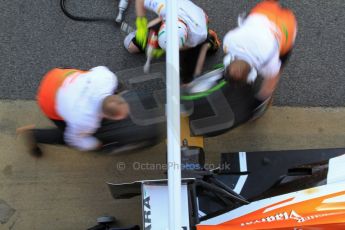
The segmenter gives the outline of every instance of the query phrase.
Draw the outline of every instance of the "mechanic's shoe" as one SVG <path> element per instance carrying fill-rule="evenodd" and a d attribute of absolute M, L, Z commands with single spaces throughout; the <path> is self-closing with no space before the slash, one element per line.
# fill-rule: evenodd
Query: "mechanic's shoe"
<path fill-rule="evenodd" d="M 29 150 L 29 154 L 34 157 L 37 158 L 39 158 L 43 156 L 43 153 L 41 149 L 36 145 L 36 147 Z"/>
<path fill-rule="evenodd" d="M 27 147 L 30 155 L 37 158 L 42 157 L 43 153 L 39 147 L 33 135 L 32 130 L 26 130 L 28 131 L 24 131 L 22 134 L 25 139 L 25 144 Z"/>
<path fill-rule="evenodd" d="M 34 125 L 31 125 L 27 126 L 21 127 L 16 130 L 17 135 L 21 135 L 24 137 L 25 143 L 25 144 L 27 147 L 29 154 L 37 158 L 42 157 L 43 153 L 41 149 L 39 147 L 33 135 L 32 130 L 35 126 Z"/>
<path fill-rule="evenodd" d="M 217 52 L 217 51 L 221 45 L 221 42 L 217 34 L 214 30 L 209 29 L 208 32 L 208 41 L 209 41 L 211 45 L 210 52 L 213 53 Z"/>

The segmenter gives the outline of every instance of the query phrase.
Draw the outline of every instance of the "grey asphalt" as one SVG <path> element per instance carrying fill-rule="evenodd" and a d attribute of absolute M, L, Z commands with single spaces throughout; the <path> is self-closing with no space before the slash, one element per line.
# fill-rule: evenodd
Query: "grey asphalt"
<path fill-rule="evenodd" d="M 51 68 L 58 66 L 67 66 L 85 69 L 98 65 L 105 65 L 116 71 L 139 66 L 144 64 L 145 58 L 141 55 L 131 55 L 127 53 L 122 44 L 124 36 L 115 26 L 104 24 L 85 23 L 72 21 L 63 15 L 59 6 L 59 0 L 0 0 L 0 13 L 0 99 L 33 99 L 42 75 Z M 294 53 L 277 90 L 274 104 L 280 106 L 286 105 L 297 106 L 345 106 L 344 73 L 344 43 L 345 1 L 341 0 L 324 1 L 318 0 L 287 0 L 282 3 L 296 12 L 299 24 L 299 31 Z M 223 37 L 228 30 L 235 27 L 237 15 L 243 11 L 247 11 L 258 1 L 248 0 L 199 0 L 195 2 L 205 9 L 211 20 L 211 26 Z M 75 15 L 116 17 L 117 0 L 67 0 L 67 6 Z M 134 6 L 133 1 L 126 15 L 126 20 L 134 26 Z M 208 68 L 223 59 L 220 51 L 216 56 L 210 58 L 207 64 Z"/>

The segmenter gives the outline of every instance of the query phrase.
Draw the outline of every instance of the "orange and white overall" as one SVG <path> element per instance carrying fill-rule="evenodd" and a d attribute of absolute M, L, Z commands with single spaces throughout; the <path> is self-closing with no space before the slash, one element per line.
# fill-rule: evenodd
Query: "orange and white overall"
<path fill-rule="evenodd" d="M 272 31 L 280 45 L 280 56 L 287 54 L 293 47 L 295 40 L 297 32 L 297 21 L 294 14 L 291 10 L 284 8 L 280 6 L 278 1 L 271 0 L 267 0 L 258 4 L 251 10 L 250 14 L 258 14 L 265 15 L 271 22 L 275 24 L 278 31 Z"/>
<path fill-rule="evenodd" d="M 39 105 L 41 109 L 48 118 L 55 120 L 63 120 L 63 118 L 57 113 L 56 108 L 56 96 L 59 89 L 64 83 L 67 78 L 72 79 L 80 74 L 86 72 L 81 70 L 73 69 L 64 69 L 54 68 L 47 73 L 43 78 L 39 87 L 37 95 L 37 100 Z"/>

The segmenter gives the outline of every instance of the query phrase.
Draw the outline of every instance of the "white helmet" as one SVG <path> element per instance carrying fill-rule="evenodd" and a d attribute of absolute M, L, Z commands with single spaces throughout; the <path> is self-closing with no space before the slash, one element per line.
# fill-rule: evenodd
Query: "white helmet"
<path fill-rule="evenodd" d="M 179 20 L 178 23 L 178 28 L 179 44 L 179 48 L 181 48 L 185 46 L 185 43 L 187 39 L 188 34 L 188 30 L 186 24 L 183 22 Z M 159 30 L 158 37 L 158 41 L 159 45 L 162 49 L 166 50 L 167 41 L 167 37 L 166 24 L 167 23 L 163 22 Z"/>

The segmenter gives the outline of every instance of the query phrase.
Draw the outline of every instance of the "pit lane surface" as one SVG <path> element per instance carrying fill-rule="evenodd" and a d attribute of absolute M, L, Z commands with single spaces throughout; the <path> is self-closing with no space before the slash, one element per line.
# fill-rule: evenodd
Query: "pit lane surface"
<path fill-rule="evenodd" d="M 144 55 L 129 55 L 123 47 L 124 34 L 120 32 L 118 28 L 110 25 L 78 22 L 71 21 L 60 11 L 59 0 L 30 0 L 24 1 L 16 0 L 8 1 L 2 0 L 0 4 L 1 11 L 0 18 L 0 82 L 0 99 L 33 99 L 42 75 L 51 68 L 58 66 L 67 66 L 85 69 L 98 65 L 106 65 L 115 71 L 136 67 L 145 63 Z M 299 25 L 299 31 L 296 43 L 296 48 L 276 93 L 275 105 L 312 106 L 345 106 L 344 73 L 344 44 L 345 32 L 343 28 L 345 21 L 345 2 L 341 0 L 323 1 L 317 0 L 299 1 L 283 1 L 284 5 L 292 8 L 296 13 Z M 202 0 L 194 1 L 208 13 L 210 20 L 210 27 L 215 29 L 222 39 L 228 30 L 235 27 L 238 13 L 247 11 L 259 1 L 225 0 L 210 1 Z M 67 0 L 67 8 L 76 15 L 91 16 L 102 16 L 112 18 L 116 18 L 117 0 Z M 125 17 L 130 24 L 134 25 L 134 6 L 133 1 Z M 222 51 L 212 58 L 208 62 L 209 67 L 222 60 Z"/>

